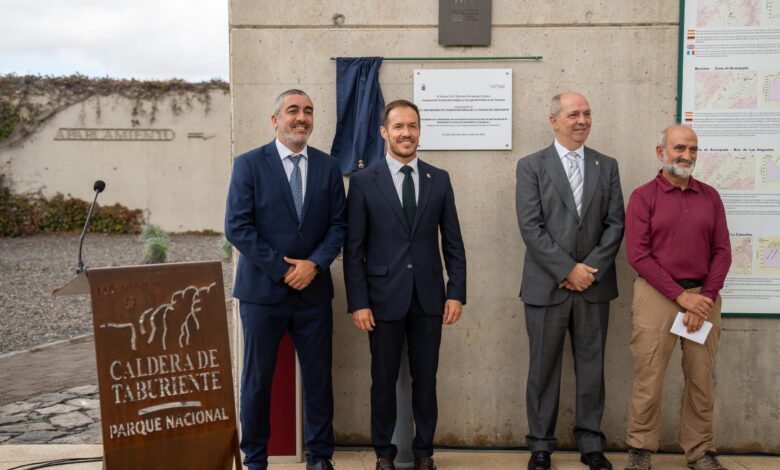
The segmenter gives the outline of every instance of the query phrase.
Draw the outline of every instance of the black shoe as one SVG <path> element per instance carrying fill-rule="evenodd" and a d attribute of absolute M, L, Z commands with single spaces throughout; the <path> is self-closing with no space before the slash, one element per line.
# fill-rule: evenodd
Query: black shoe
<path fill-rule="evenodd" d="M 324 459 L 314 464 L 306 464 L 306 470 L 334 470 L 334 463 L 328 459 Z"/>
<path fill-rule="evenodd" d="M 532 454 L 528 462 L 527 469 L 530 470 L 549 470 L 551 467 L 551 462 L 550 453 L 545 451 L 536 451 L 531 453 Z"/>
<path fill-rule="evenodd" d="M 588 465 L 590 470 L 612 470 L 612 465 L 609 461 L 605 456 L 603 452 L 596 451 L 594 452 L 590 452 L 586 454 L 582 454 L 580 460 L 582 464 Z"/>
<path fill-rule="evenodd" d="M 433 458 L 429 457 L 423 457 L 419 458 L 414 458 L 414 470 L 436 470 L 437 468 L 434 463 Z"/>
<path fill-rule="evenodd" d="M 378 458 L 376 464 L 376 470 L 395 470 L 395 468 L 394 463 L 392 459 L 380 458 Z"/>

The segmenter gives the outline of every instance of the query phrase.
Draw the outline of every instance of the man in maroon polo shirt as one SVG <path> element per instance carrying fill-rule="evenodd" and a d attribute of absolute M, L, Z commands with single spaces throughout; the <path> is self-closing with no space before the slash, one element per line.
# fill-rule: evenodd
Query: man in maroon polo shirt
<path fill-rule="evenodd" d="M 713 380 L 714 362 L 720 334 L 721 289 L 731 263 L 730 242 L 724 207 L 716 189 L 691 177 L 697 157 L 697 136 L 689 126 L 675 125 L 665 129 L 659 138 L 656 153 L 663 166 L 657 177 L 633 191 L 627 207 L 625 237 L 628 260 L 640 276 L 634 282 L 633 312 L 633 331 L 630 343 L 635 373 L 629 409 L 627 443 L 630 447 L 627 470 L 646 470 L 650 468 L 650 453 L 658 450 L 661 421 L 661 398 L 665 369 L 679 337 L 669 331 L 679 311 L 684 313 L 684 322 L 689 332 L 699 331 L 705 320 L 714 324 L 703 345 L 681 337 L 682 363 L 685 380 L 681 410 L 679 440 L 690 469 L 720 470 L 724 468 L 718 461 L 713 440 L 713 415 L 714 405 Z"/>

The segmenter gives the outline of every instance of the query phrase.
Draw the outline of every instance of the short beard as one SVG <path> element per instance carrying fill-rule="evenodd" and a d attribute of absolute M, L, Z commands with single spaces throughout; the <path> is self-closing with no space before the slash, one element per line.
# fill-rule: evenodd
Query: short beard
<path fill-rule="evenodd" d="M 681 168 L 674 165 L 676 164 L 664 163 L 663 165 L 663 169 L 674 176 L 680 178 L 686 179 L 690 178 L 692 174 L 695 167 L 695 161 L 687 168 Z"/>
<path fill-rule="evenodd" d="M 289 132 L 282 132 L 282 133 L 288 142 L 298 146 L 303 146 L 307 145 L 308 139 L 310 134 L 306 134 L 305 136 L 301 137 L 291 131 Z"/>
<path fill-rule="evenodd" d="M 404 152 L 400 151 L 400 146 L 392 146 L 388 145 L 392 151 L 395 156 L 405 159 L 414 157 L 415 156 L 417 151 L 417 147 L 416 147 L 409 152 Z"/>

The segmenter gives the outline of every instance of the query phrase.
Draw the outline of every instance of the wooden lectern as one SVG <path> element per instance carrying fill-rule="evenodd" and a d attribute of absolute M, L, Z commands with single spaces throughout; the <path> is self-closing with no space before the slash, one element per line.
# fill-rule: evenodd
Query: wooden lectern
<path fill-rule="evenodd" d="M 54 292 L 54 296 L 91 293 L 96 355 L 97 361 L 105 468 L 109 470 L 132 470 L 144 468 L 222 470 L 241 469 L 230 351 L 228 337 L 221 264 L 217 261 L 103 268 L 93 268 L 80 274 L 66 286 Z"/>

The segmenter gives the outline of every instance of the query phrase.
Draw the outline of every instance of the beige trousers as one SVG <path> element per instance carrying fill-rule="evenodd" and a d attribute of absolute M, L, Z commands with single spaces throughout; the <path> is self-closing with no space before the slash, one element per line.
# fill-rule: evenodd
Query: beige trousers
<path fill-rule="evenodd" d="M 682 400 L 679 434 L 679 443 L 690 463 L 704 456 L 705 451 L 715 451 L 713 440 L 714 396 L 714 381 L 713 374 L 721 327 L 721 300 L 719 296 L 709 320 L 714 324 L 703 346 L 669 332 L 678 312 L 682 310 L 675 302 L 669 300 L 640 277 L 634 281 L 634 296 L 632 304 L 633 327 L 630 348 L 634 361 L 634 380 L 629 406 L 627 444 L 632 447 L 654 451 L 658 451 L 661 422 L 661 403 L 663 382 L 668 362 L 679 338 L 682 352 L 682 365 L 685 381 Z M 701 288 L 694 288 L 687 291 L 698 293 Z"/>

